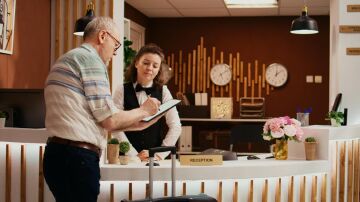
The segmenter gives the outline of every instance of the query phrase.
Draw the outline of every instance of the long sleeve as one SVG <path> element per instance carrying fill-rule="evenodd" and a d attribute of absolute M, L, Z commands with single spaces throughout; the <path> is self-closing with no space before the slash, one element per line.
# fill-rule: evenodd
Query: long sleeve
<path fill-rule="evenodd" d="M 124 87 L 123 85 L 119 85 L 116 89 L 113 98 L 116 108 L 117 107 L 122 110 L 124 109 L 123 103 L 124 97 Z M 127 154 L 132 157 L 135 156 L 136 158 L 138 153 L 129 141 L 124 132 L 120 131 L 114 131 L 116 132 L 112 132 L 112 137 L 117 138 L 120 142 L 122 141 L 126 141 L 130 143 L 130 150 Z"/>
<path fill-rule="evenodd" d="M 168 111 L 165 115 L 166 121 L 166 123 L 169 129 L 162 143 L 162 146 L 174 146 L 176 143 L 181 133 L 181 124 L 179 116 L 176 107 L 174 107 Z M 163 89 L 163 103 L 164 103 L 172 99 L 174 99 L 173 98 L 168 88 L 164 84 Z M 156 154 L 159 155 L 163 160 L 167 155 L 168 157 L 169 152 L 162 152 L 164 153 L 160 153 Z"/>

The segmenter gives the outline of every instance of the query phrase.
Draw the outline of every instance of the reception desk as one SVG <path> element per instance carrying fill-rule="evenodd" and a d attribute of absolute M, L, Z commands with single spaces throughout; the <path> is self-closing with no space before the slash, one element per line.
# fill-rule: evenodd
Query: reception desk
<path fill-rule="evenodd" d="M 248 160 L 241 158 L 236 161 L 226 161 L 220 166 L 203 167 L 199 166 L 183 166 L 177 165 L 177 190 L 176 195 L 205 193 L 225 202 L 234 201 L 328 201 L 358 201 L 359 195 L 359 151 L 360 125 L 335 128 L 327 126 L 314 126 L 304 127 L 305 136 L 314 136 L 319 139 L 318 152 L 319 160 L 311 161 L 305 161 L 303 144 L 293 142 L 289 143 L 289 160 L 283 161 L 271 159 L 263 159 L 267 154 L 256 160 Z M 1 128 L 0 133 L 0 201 L 20 201 L 24 199 L 28 201 L 54 201 L 44 181 L 42 171 L 42 157 L 47 136 L 47 131 L 42 129 Z M 131 163 L 127 165 L 111 165 L 105 164 L 104 154 L 101 160 L 101 192 L 99 196 L 99 201 L 118 201 L 125 198 L 134 200 L 143 198 L 147 195 L 146 186 L 148 178 L 148 167 L 143 163 Z M 160 161 L 160 166 L 154 170 L 155 188 L 154 193 L 155 197 L 171 194 L 170 177 L 170 161 Z"/>

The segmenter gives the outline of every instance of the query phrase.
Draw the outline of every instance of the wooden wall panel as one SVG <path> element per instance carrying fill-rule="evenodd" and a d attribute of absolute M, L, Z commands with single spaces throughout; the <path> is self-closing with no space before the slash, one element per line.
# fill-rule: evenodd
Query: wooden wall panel
<path fill-rule="evenodd" d="M 51 31 L 50 22 L 50 7 L 51 1 L 47 0 L 41 0 L 23 1 L 21 0 L 16 2 L 16 12 L 15 25 L 13 55 L 0 54 L 0 88 L 19 88 L 23 89 L 36 88 L 44 88 L 44 83 L 50 67 L 50 29 Z"/>
<path fill-rule="evenodd" d="M 287 115 L 295 118 L 297 108 L 307 108 L 312 107 L 314 113 L 311 113 L 310 124 L 325 124 L 324 115 L 328 111 L 329 95 L 329 16 L 312 16 L 317 20 L 321 33 L 314 35 L 294 35 L 289 33 L 290 24 L 294 17 L 290 16 L 282 16 L 280 17 L 255 17 L 209 18 L 150 18 L 146 34 L 146 43 L 152 42 L 157 44 L 164 49 L 166 55 L 177 52 L 181 50 L 185 53 L 190 53 L 198 45 L 200 37 L 204 37 L 204 47 L 210 48 L 215 46 L 217 53 L 224 52 L 224 61 L 227 62 L 229 53 L 236 54 L 238 51 L 241 56 L 241 61 L 244 61 L 243 67 L 246 71 L 249 61 L 254 68 L 254 61 L 258 59 L 258 74 L 262 69 L 262 64 L 270 64 L 276 62 L 281 63 L 286 66 L 289 72 L 289 79 L 285 86 L 277 89 L 265 96 L 266 102 L 266 115 L 271 117 Z M 321 84 L 306 84 L 305 79 L 306 75 L 322 75 L 323 81 Z M 178 89 L 174 85 L 172 80 L 168 85 L 174 96 Z M 238 110 L 239 106 L 235 105 L 233 118 L 239 117 Z M 232 95 L 236 95 L 236 88 L 234 85 Z M 210 96 L 213 89 L 208 88 L 207 91 Z M 264 34 L 264 30 L 267 30 L 269 34 Z M 252 91 L 247 91 L 249 97 Z M 308 99 L 315 96 L 318 99 Z M 306 58 L 306 60 L 299 60 L 299 58 Z M 186 92 L 191 92 L 190 87 Z M 248 77 L 247 82 L 251 81 Z M 227 94 L 224 88 L 224 94 Z M 293 98 L 297 98 L 295 102 Z"/>

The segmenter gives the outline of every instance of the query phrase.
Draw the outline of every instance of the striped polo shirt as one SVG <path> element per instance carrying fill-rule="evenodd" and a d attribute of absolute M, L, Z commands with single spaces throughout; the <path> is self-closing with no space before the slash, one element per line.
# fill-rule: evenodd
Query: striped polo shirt
<path fill-rule="evenodd" d="M 46 82 L 45 92 L 46 114 L 45 126 L 51 135 L 75 141 L 79 141 L 91 143 L 102 149 L 105 149 L 107 133 L 98 123 L 118 112 L 118 110 L 114 105 L 110 91 L 108 75 L 106 66 L 94 48 L 89 44 L 85 44 L 68 52 L 58 59 L 51 69 Z"/>

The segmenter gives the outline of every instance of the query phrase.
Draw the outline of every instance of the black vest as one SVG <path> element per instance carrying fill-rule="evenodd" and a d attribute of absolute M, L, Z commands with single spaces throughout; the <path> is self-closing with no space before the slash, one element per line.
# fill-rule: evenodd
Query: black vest
<path fill-rule="evenodd" d="M 134 148 L 139 152 L 145 149 L 146 150 L 153 147 L 157 147 L 161 146 L 162 142 L 162 134 L 161 125 L 163 118 L 160 119 L 160 120 L 148 128 L 141 131 L 126 131 L 125 133 L 128 139 Z M 140 107 L 133 84 L 133 83 L 124 83 L 124 110 L 129 110 L 134 109 Z M 157 89 L 155 92 L 151 93 L 151 97 L 156 98 L 162 102 L 162 90 Z"/>

